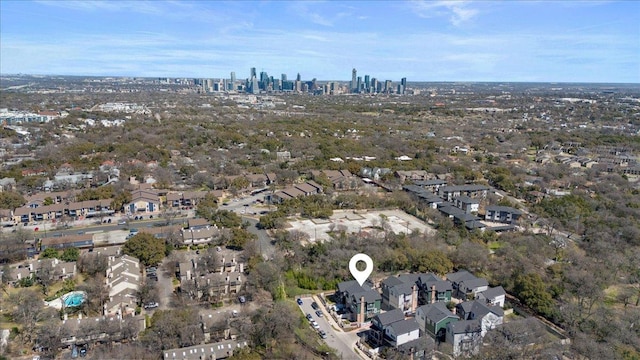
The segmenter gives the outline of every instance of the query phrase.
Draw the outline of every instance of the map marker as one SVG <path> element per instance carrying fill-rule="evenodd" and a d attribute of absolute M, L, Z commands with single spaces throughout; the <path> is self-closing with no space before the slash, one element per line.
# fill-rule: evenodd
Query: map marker
<path fill-rule="evenodd" d="M 371 258 L 367 255 L 362 253 L 358 253 L 351 258 L 349 264 L 349 269 L 352 275 L 356 280 L 361 287 L 368 278 L 373 270 L 373 262 Z M 366 265 L 365 269 L 361 271 L 356 266 L 359 261 L 363 261 Z"/>

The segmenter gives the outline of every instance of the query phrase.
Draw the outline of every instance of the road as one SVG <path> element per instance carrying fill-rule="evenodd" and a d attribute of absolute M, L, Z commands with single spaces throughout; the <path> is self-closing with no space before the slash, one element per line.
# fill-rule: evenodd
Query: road
<path fill-rule="evenodd" d="M 322 317 L 318 317 L 311 305 L 314 300 L 310 297 L 306 297 L 302 298 L 303 302 L 299 307 L 304 314 L 311 314 L 313 319 L 317 322 L 321 330 L 326 332 L 327 336 L 324 340 L 331 348 L 335 349 L 338 355 L 342 359 L 360 359 L 361 357 L 354 349 L 359 336 L 355 331 L 348 333 L 343 332 L 339 329 L 334 328 L 329 322 L 328 317 L 329 316 L 319 303 L 320 307 L 324 314 Z"/>
<path fill-rule="evenodd" d="M 259 229 L 256 226 L 259 221 L 257 219 L 249 217 L 242 217 L 242 221 L 250 224 L 247 230 L 251 233 L 256 235 L 259 247 L 261 252 L 266 260 L 271 259 L 274 255 L 276 250 L 271 238 L 266 231 L 267 230 Z"/>

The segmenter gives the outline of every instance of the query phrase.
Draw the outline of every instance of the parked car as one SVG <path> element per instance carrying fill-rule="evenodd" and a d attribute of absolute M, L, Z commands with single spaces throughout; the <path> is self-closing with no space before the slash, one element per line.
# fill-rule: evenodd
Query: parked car
<path fill-rule="evenodd" d="M 318 317 L 323 317 L 323 314 L 321 310 L 316 310 L 316 312 L 315 312 Z"/>
<path fill-rule="evenodd" d="M 302 304 L 303 306 L 303 302 L 301 298 L 298 298 L 297 300 L 297 304 L 301 306 Z"/>
<path fill-rule="evenodd" d="M 321 330 L 318 331 L 320 332 L 318 332 L 321 338 L 323 339 L 327 338 L 327 335 L 325 331 Z"/>
<path fill-rule="evenodd" d="M 309 321 L 313 321 L 313 319 L 311 314 L 308 313 L 307 312 L 306 317 Z"/>
<path fill-rule="evenodd" d="M 151 302 L 144 305 L 145 310 L 146 309 L 151 309 L 156 308 L 160 305 L 156 302 Z"/>
<path fill-rule="evenodd" d="M 312 302 L 311 306 L 314 310 L 318 310 L 319 308 L 318 304 L 314 301 L 315 302 Z"/>
<path fill-rule="evenodd" d="M 312 319 L 311 324 L 314 329 L 319 329 L 319 324 L 314 320 L 313 321 Z"/>

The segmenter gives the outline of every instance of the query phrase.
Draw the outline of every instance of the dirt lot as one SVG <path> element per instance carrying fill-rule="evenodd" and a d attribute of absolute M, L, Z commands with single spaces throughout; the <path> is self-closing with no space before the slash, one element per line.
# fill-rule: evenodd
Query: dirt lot
<path fill-rule="evenodd" d="M 379 231 L 382 222 L 385 221 L 388 225 L 390 230 L 395 233 L 403 233 L 412 232 L 416 230 L 423 233 L 428 233 L 435 232 L 434 229 L 422 221 L 400 210 L 375 211 L 357 210 L 335 210 L 331 219 L 310 219 L 289 221 L 289 225 L 288 230 L 297 230 L 305 232 L 309 235 L 310 242 L 331 240 L 328 231 L 343 229 L 349 233 L 358 233 L 364 231 L 375 232 Z"/>

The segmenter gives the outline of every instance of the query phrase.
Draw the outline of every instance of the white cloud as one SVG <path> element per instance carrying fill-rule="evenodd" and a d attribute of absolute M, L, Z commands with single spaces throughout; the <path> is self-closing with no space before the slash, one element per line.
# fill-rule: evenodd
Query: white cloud
<path fill-rule="evenodd" d="M 413 11 L 419 16 L 425 18 L 444 17 L 448 17 L 449 21 L 455 26 L 459 26 L 475 17 L 479 12 L 478 10 L 470 6 L 471 3 L 467 1 L 446 0 L 440 1 L 435 1 L 419 0 L 410 2 Z"/>

